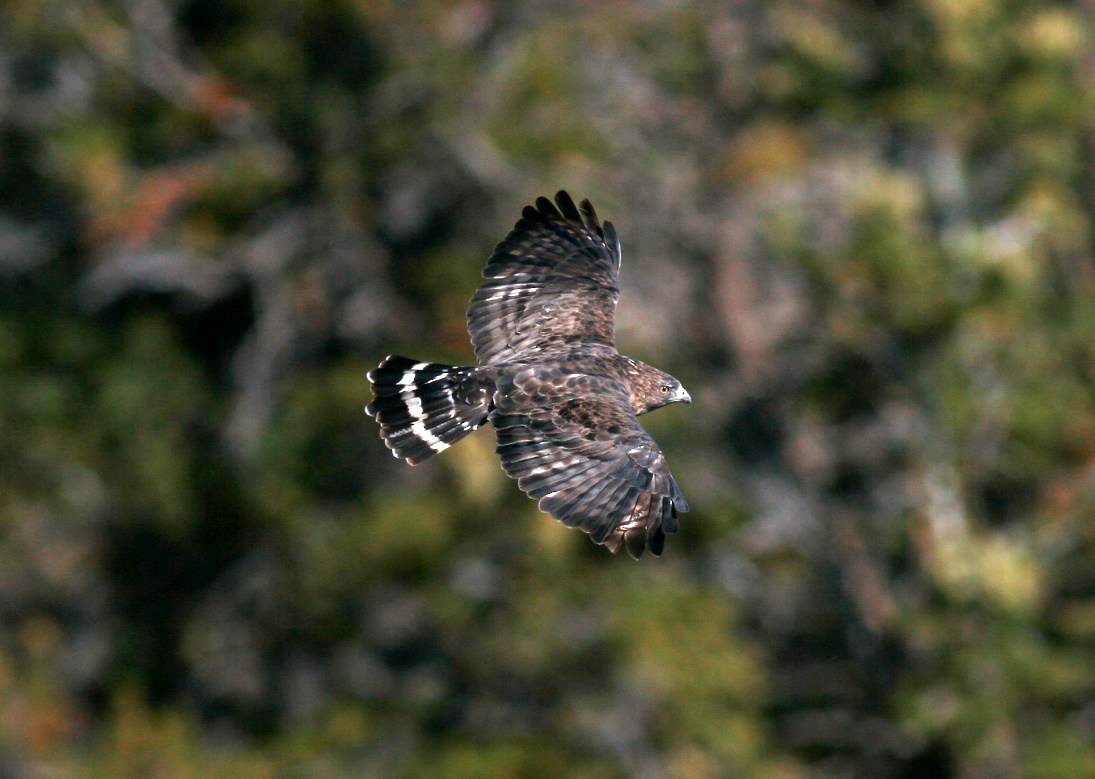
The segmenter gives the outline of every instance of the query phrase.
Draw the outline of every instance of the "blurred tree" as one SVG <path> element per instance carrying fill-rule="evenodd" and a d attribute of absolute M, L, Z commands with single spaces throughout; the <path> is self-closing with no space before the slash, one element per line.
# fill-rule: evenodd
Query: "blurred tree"
<path fill-rule="evenodd" d="M 1095 773 L 1095 54 L 1090 2 L 616 2 L 278 2 L 183 0 L 10 0 L 0 6 L 0 723 L 0 776 L 248 776 L 1092 777 Z M 363 375 L 388 345 L 457 362 L 471 359 L 462 316 L 485 256 L 531 198 L 564 187 L 591 200 L 621 229 L 625 258 L 620 345 L 682 377 L 697 405 L 648 420 L 695 508 L 665 559 L 634 562 L 610 557 L 536 512 L 496 468 L 489 431 L 421 470 L 397 467 L 360 411 L 368 397 Z"/>

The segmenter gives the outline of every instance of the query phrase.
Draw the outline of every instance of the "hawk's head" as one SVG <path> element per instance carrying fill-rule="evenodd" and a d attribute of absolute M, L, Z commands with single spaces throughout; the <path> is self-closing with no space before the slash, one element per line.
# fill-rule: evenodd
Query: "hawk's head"
<path fill-rule="evenodd" d="M 691 397 L 679 380 L 665 372 L 639 361 L 629 359 L 627 372 L 630 383 L 632 405 L 635 413 L 639 415 L 666 405 L 679 402 L 690 403 Z"/>

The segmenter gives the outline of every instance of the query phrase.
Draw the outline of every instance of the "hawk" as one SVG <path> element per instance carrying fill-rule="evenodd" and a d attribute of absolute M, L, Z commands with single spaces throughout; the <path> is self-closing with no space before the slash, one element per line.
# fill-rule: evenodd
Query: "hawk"
<path fill-rule="evenodd" d="M 658 446 L 636 418 L 658 407 L 692 400 L 677 378 L 618 352 L 614 343 L 614 314 L 620 293 L 621 246 L 612 222 L 601 223 L 588 199 L 577 206 L 564 190 L 552 202 L 542 196 L 524 209 L 513 230 L 493 251 L 482 274 L 487 281 L 475 292 L 466 319 L 478 366 L 459 367 L 388 355 L 368 376 L 375 397 L 365 410 L 378 421 L 383 441 L 396 457 L 415 465 L 444 450 L 488 421 L 495 427 L 502 468 L 539 507 L 569 527 L 578 527 L 614 553 L 623 547 L 636 559 L 647 549 L 659 556 L 667 534 L 678 531 L 678 516 L 689 508 Z"/>

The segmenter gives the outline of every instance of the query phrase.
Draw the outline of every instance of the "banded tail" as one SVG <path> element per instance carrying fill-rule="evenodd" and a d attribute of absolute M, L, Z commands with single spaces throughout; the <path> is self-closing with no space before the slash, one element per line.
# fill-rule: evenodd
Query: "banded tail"
<path fill-rule="evenodd" d="M 476 368 L 420 362 L 390 354 L 368 376 L 375 398 L 365 409 L 366 413 L 376 418 L 381 428 L 381 437 L 394 456 L 415 465 L 446 449 L 479 427 L 485 421 L 490 410 L 490 392 L 475 381 Z"/>

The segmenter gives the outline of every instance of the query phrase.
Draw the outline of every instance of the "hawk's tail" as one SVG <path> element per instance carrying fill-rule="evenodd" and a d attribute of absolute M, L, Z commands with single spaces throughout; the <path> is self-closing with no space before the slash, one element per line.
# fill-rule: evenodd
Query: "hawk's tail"
<path fill-rule="evenodd" d="M 375 417 L 380 425 L 382 438 L 394 456 L 414 465 L 447 448 L 483 424 L 490 410 L 490 393 L 472 381 L 476 369 L 415 361 L 408 358 L 393 355 L 385 358 L 368 376 L 375 398 L 365 409 L 368 414 Z"/>

